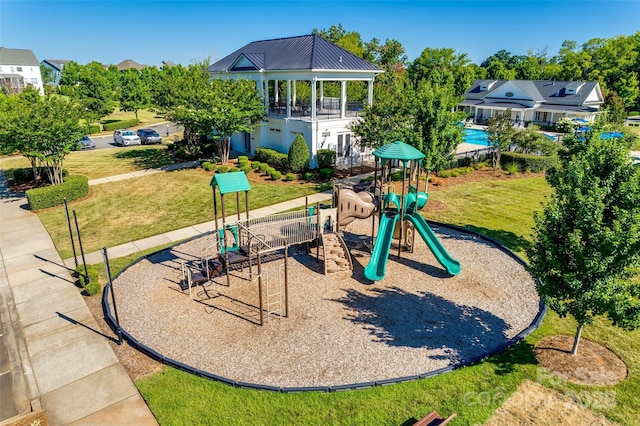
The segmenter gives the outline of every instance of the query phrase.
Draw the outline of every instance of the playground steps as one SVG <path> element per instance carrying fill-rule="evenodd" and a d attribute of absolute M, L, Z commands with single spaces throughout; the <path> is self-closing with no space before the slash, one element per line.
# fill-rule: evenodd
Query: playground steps
<path fill-rule="evenodd" d="M 324 233 L 322 236 L 322 242 L 324 258 L 325 274 L 352 270 L 352 262 L 344 240 L 336 233 Z"/>

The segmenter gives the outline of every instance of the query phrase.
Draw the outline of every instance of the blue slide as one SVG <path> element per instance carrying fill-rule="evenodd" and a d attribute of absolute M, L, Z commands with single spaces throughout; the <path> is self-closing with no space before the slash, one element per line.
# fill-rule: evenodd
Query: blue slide
<path fill-rule="evenodd" d="M 386 265 L 391 245 L 393 235 L 396 224 L 400 217 L 399 212 L 391 215 L 383 214 L 381 217 L 376 241 L 375 242 L 369 263 L 364 269 L 364 273 L 367 278 L 373 281 L 377 281 L 384 278 L 386 271 Z"/>
<path fill-rule="evenodd" d="M 438 261 L 447 271 L 450 275 L 458 275 L 461 271 L 461 267 L 460 262 L 455 259 L 448 253 L 424 219 L 418 212 L 414 213 L 406 213 L 405 218 L 413 223 L 416 229 Z"/>

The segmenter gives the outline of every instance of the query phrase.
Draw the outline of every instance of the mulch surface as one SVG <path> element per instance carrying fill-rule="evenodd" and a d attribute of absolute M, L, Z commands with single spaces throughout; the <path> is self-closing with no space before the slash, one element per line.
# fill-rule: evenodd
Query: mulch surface
<path fill-rule="evenodd" d="M 560 377 L 568 381 L 581 384 L 598 385 L 613 385 L 622 381 L 627 377 L 627 366 L 615 353 L 600 344 L 581 338 L 576 356 L 570 354 L 574 340 L 574 336 L 555 335 L 544 338 L 537 343 L 535 349 L 536 357 L 541 365 Z"/>

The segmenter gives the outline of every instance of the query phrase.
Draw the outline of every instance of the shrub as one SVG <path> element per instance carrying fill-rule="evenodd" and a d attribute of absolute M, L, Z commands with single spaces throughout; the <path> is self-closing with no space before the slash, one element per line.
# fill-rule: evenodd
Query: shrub
<path fill-rule="evenodd" d="M 258 169 L 261 163 L 258 161 L 253 161 L 251 164 L 251 168 L 254 169 Z"/>
<path fill-rule="evenodd" d="M 289 167 L 293 172 L 298 173 L 305 171 L 309 165 L 310 153 L 306 141 L 302 135 L 298 134 L 294 140 L 289 150 L 288 155 L 288 159 Z"/>
<path fill-rule="evenodd" d="M 216 173 L 227 173 L 228 171 L 228 167 L 226 166 L 220 166 L 216 169 Z"/>
<path fill-rule="evenodd" d="M 31 210 L 38 210 L 63 204 L 65 197 L 68 201 L 72 201 L 87 196 L 89 188 L 87 176 L 69 176 L 62 184 L 52 185 L 47 187 L 31 189 L 26 191 L 26 196 Z"/>
<path fill-rule="evenodd" d="M 512 162 L 510 162 L 505 164 L 504 168 L 508 173 L 512 175 L 518 173 L 520 170 L 518 163 Z"/>
<path fill-rule="evenodd" d="M 266 174 L 269 175 L 270 175 L 275 171 L 277 170 L 273 167 L 268 167 L 266 170 Z"/>
<path fill-rule="evenodd" d="M 244 166 L 239 169 L 244 172 L 246 174 L 247 174 L 252 170 L 250 166 L 248 165 Z"/>
<path fill-rule="evenodd" d="M 206 161 L 201 164 L 201 165 L 204 170 L 209 171 L 215 171 L 217 167 L 217 165 L 211 162 L 207 161 Z"/>
<path fill-rule="evenodd" d="M 334 169 L 332 168 L 321 168 L 319 171 L 319 177 L 324 180 L 330 179 L 333 175 L 334 173 Z"/>
<path fill-rule="evenodd" d="M 258 170 L 262 172 L 266 172 L 266 170 L 270 167 L 268 163 L 260 163 L 258 167 Z"/>
<path fill-rule="evenodd" d="M 320 169 L 325 168 L 332 168 L 335 166 L 336 158 L 336 152 L 332 150 L 326 149 L 321 149 L 317 151 L 318 166 Z"/>
<path fill-rule="evenodd" d="M 296 174 L 292 173 L 287 173 L 285 177 L 285 180 L 288 181 L 295 181 L 297 177 Z"/>
<path fill-rule="evenodd" d="M 249 165 L 248 161 L 239 161 L 237 167 L 240 168 L 247 166 L 249 166 Z"/>
<path fill-rule="evenodd" d="M 126 120 L 113 122 L 105 124 L 103 126 L 104 131 L 113 131 L 117 129 L 129 128 L 130 127 L 135 126 L 139 124 L 139 120 L 135 119 L 129 119 L 131 120 Z"/>
<path fill-rule="evenodd" d="M 255 160 L 268 163 L 279 169 L 284 169 L 288 168 L 288 158 L 287 154 L 281 153 L 275 150 L 267 148 L 261 147 L 257 147 L 255 150 Z"/>
<path fill-rule="evenodd" d="M 550 168 L 558 165 L 559 161 L 557 156 L 541 156 L 517 153 L 515 152 L 503 152 L 501 155 L 501 164 L 505 165 L 512 162 L 518 164 L 521 170 L 529 170 L 534 173 L 543 172 Z"/>
<path fill-rule="evenodd" d="M 280 180 L 282 176 L 282 174 L 280 171 L 274 170 L 270 173 L 270 175 L 271 179 L 275 181 Z"/>
<path fill-rule="evenodd" d="M 248 163 L 248 157 L 243 155 L 242 156 L 238 156 L 238 161 L 239 163 L 242 162 Z"/>
<path fill-rule="evenodd" d="M 314 180 L 314 174 L 311 172 L 306 172 L 304 175 L 304 180 L 308 182 Z"/>
<path fill-rule="evenodd" d="M 230 173 L 234 172 L 238 172 L 241 170 L 237 167 L 231 167 L 229 170 Z"/>

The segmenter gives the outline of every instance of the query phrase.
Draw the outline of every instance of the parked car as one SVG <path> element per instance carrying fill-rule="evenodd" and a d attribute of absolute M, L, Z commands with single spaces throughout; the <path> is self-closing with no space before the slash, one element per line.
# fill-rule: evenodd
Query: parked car
<path fill-rule="evenodd" d="M 85 150 L 86 149 L 94 149 L 96 146 L 94 142 L 86 135 L 85 135 L 78 141 L 78 145 L 79 149 Z"/>
<path fill-rule="evenodd" d="M 114 131 L 114 136 L 113 134 L 114 142 L 117 145 L 126 146 L 134 144 L 141 144 L 140 138 L 136 135 L 133 131 L 124 129 L 119 129 Z"/>
<path fill-rule="evenodd" d="M 155 130 L 148 128 L 138 129 L 137 134 L 140 139 L 141 144 L 162 144 L 162 138 Z"/>

